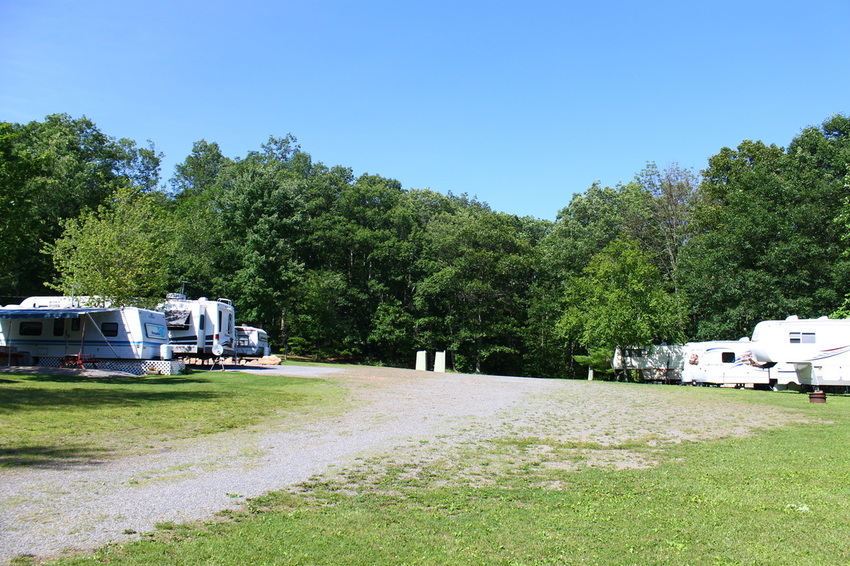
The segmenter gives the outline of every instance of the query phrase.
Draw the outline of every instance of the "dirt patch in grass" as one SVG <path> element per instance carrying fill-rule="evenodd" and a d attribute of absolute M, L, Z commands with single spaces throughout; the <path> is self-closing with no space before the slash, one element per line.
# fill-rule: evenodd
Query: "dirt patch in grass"
<path fill-rule="evenodd" d="M 7 470 L 0 487 L 0 564 L 20 555 L 54 555 L 65 549 L 88 549 L 113 541 L 129 541 L 160 524 L 199 520 L 226 509 L 239 509 L 250 498 L 275 490 L 337 489 L 355 493 L 367 491 L 394 493 L 402 486 L 497 485 L 520 478 L 527 484 L 559 489 L 564 485 L 550 478 L 550 470 L 623 469 L 653 466 L 662 449 L 673 444 L 752 434 L 757 429 L 782 426 L 799 418 L 789 411 L 752 406 L 712 391 L 673 387 L 436 373 L 387 368 L 330 368 L 309 372 L 292 365 L 262 370 L 262 375 L 296 375 L 328 380 L 348 391 L 340 406 L 271 417 L 258 426 L 172 442 L 156 440 L 169 448 L 155 456 L 130 456 L 98 464 Z"/>
<path fill-rule="evenodd" d="M 453 483 L 477 487 L 499 485 L 505 477 L 522 475 L 530 485 L 546 483 L 547 470 L 577 471 L 587 468 L 621 470 L 653 467 L 665 447 L 676 444 L 752 435 L 755 431 L 801 422 L 800 414 L 779 408 L 761 407 L 755 412 L 752 405 L 724 397 L 723 392 L 705 389 L 575 381 L 548 382 L 545 391 L 527 394 L 521 401 L 485 418 L 469 418 L 438 434 L 414 440 L 387 453 L 361 460 L 331 476 L 325 475 L 319 482 L 323 489 L 333 486 L 350 493 L 372 490 L 391 492 L 394 484 L 411 482 L 417 486 L 445 486 Z M 362 391 L 361 395 L 375 402 L 386 401 L 386 389 Z M 308 482 L 301 487 L 309 491 L 313 486 Z"/>

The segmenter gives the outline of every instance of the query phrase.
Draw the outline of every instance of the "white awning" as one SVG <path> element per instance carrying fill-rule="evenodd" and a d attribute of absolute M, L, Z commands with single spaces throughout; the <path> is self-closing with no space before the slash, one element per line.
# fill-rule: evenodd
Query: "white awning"
<path fill-rule="evenodd" d="M 30 309 L 0 308 L 0 319 L 44 319 L 67 318 L 78 318 L 84 315 L 120 310 L 115 308 L 71 308 L 51 309 L 47 308 Z"/>

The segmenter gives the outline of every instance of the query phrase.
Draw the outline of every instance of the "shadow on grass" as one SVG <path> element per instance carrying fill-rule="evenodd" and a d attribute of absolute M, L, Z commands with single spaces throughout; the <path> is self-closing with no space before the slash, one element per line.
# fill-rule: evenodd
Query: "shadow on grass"
<path fill-rule="evenodd" d="M 41 382 L 74 383 L 103 384 L 134 385 L 175 385 L 197 383 L 210 383 L 210 379 L 195 377 L 173 376 L 124 376 L 92 377 L 81 375 L 69 375 L 40 374 L 26 376 L 26 381 Z"/>
<path fill-rule="evenodd" d="M 182 401 L 197 402 L 212 401 L 227 395 L 222 393 L 195 391 L 133 391 L 122 389 L 90 389 L 80 388 L 56 390 L 49 390 L 21 387 L 4 387 L 0 392 L 0 413 L 11 411 L 31 409 L 42 409 L 52 407 L 69 407 L 78 408 L 101 407 L 105 405 L 141 405 L 149 403 Z"/>
<path fill-rule="evenodd" d="M 23 467 L 53 469 L 60 469 L 68 467 L 85 465 L 102 464 L 111 456 L 108 451 L 86 447 L 50 446 L 22 446 L 9 448 L 0 448 L 0 468 Z"/>

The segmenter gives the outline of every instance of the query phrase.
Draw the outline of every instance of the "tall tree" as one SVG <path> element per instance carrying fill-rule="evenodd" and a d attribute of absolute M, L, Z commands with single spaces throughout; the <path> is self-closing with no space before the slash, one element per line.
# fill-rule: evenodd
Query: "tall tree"
<path fill-rule="evenodd" d="M 109 204 L 99 206 L 96 211 L 85 211 L 78 217 L 63 221 L 64 234 L 47 248 L 52 257 L 59 277 L 50 287 L 65 295 L 81 295 L 96 296 L 116 306 L 125 305 L 152 306 L 161 301 L 169 285 L 169 265 L 174 253 L 174 241 L 168 216 L 168 203 L 162 193 L 141 193 L 137 190 L 124 188 L 118 190 Z"/>
<path fill-rule="evenodd" d="M 745 141 L 734 150 L 725 147 L 709 161 L 694 214 L 695 235 L 681 251 L 682 281 L 694 308 L 698 336 L 716 339 L 748 335 L 758 320 L 780 318 L 794 314 L 805 317 L 824 315 L 836 309 L 848 280 L 847 261 L 841 259 L 840 225 L 834 221 L 847 195 L 848 139 L 847 118 L 834 116 L 820 128 L 808 128 L 794 139 L 787 150 L 757 142 Z"/>
<path fill-rule="evenodd" d="M 591 257 L 623 233 L 624 211 L 623 186 L 609 187 L 595 183 L 583 193 L 575 195 L 567 207 L 560 211 L 550 233 L 541 242 L 541 260 L 545 264 L 540 274 L 552 274 L 557 280 L 564 281 L 568 276 L 580 273 Z"/>
<path fill-rule="evenodd" d="M 846 240 L 842 241 L 847 229 L 841 222 L 841 216 L 846 209 L 850 195 L 850 117 L 836 114 L 825 121 L 820 127 L 808 127 L 792 140 L 787 150 L 791 159 L 787 175 L 792 186 L 797 188 L 801 197 L 792 212 L 797 231 L 808 247 L 811 266 L 805 271 L 813 277 L 808 283 L 808 290 L 802 292 L 810 294 L 813 314 L 821 315 L 826 314 L 842 301 L 850 282 L 850 259 Z"/>
<path fill-rule="evenodd" d="M 218 144 L 214 142 L 210 143 L 205 140 L 201 140 L 194 143 L 191 153 L 183 162 L 175 167 L 175 173 L 170 182 L 171 189 L 178 199 L 186 199 L 210 193 L 218 186 L 223 170 L 232 163 L 230 159 L 224 157 Z"/>
<path fill-rule="evenodd" d="M 636 240 L 625 237 L 613 242 L 600 252 L 594 255 L 581 276 L 572 279 L 565 295 L 566 309 L 559 323 L 559 330 L 566 341 L 576 341 L 591 353 L 599 351 L 613 352 L 615 348 L 656 343 L 663 341 L 678 342 L 684 338 L 675 300 L 661 285 L 662 277 L 650 254 L 644 250 Z"/>
<path fill-rule="evenodd" d="M 303 161 L 309 162 L 309 156 L 302 155 L 293 137 L 289 136 L 281 139 L 271 138 L 261 151 L 250 152 L 246 158 L 227 167 L 222 174 L 222 189 L 217 201 L 224 238 L 221 271 L 227 278 L 222 280 L 224 291 L 234 299 L 242 320 L 260 323 L 268 326 L 274 336 L 280 326 L 280 322 L 301 268 L 294 245 L 301 231 L 303 202 L 302 191 L 303 183 L 300 168 Z"/>
<path fill-rule="evenodd" d="M 580 275 L 592 257 L 618 238 L 627 233 L 643 235 L 651 231 L 652 196 L 636 183 L 609 187 L 595 183 L 583 193 L 575 195 L 568 206 L 560 212 L 554 224 L 545 233 L 536 248 L 535 278 L 532 285 L 526 346 L 532 374 L 562 377 L 572 377 L 583 371 L 575 362 L 575 356 L 585 350 L 574 338 L 568 339 L 556 329 L 565 311 L 564 297 L 569 282 Z"/>
<path fill-rule="evenodd" d="M 311 178 L 306 195 L 307 222 L 299 242 L 299 252 L 305 269 L 313 275 L 303 280 L 304 292 L 313 294 L 315 285 L 333 281 L 342 281 L 342 286 L 333 302 L 336 322 L 325 327 L 328 334 L 320 341 L 324 344 L 338 344 L 339 352 L 384 360 L 393 359 L 409 346 L 409 340 L 401 338 L 402 333 L 376 332 L 376 325 L 385 328 L 387 316 L 397 321 L 410 321 L 395 310 L 407 310 L 410 291 L 409 268 L 415 257 L 411 235 L 416 226 L 416 217 L 399 182 L 374 175 L 364 174 L 355 180 L 348 169 L 320 170 Z M 296 325 L 291 332 L 300 332 Z"/>
<path fill-rule="evenodd" d="M 659 260 L 659 264 L 666 280 L 670 282 L 674 290 L 678 290 L 678 257 L 680 249 L 691 235 L 691 217 L 698 186 L 698 178 L 692 171 L 672 165 L 660 171 L 654 163 L 649 163 L 636 177 L 637 184 L 651 198 L 648 202 L 648 230 L 642 234 L 635 234 Z"/>
<path fill-rule="evenodd" d="M 793 231 L 793 226 L 785 212 L 793 203 L 792 190 L 786 183 L 782 173 L 787 165 L 787 156 L 781 147 L 746 140 L 735 149 L 724 148 L 710 160 L 700 190 L 700 199 L 694 211 L 696 235 L 681 252 L 682 282 L 689 295 L 697 323 L 697 336 L 704 339 L 733 339 L 748 334 L 755 322 L 772 314 L 776 315 L 790 307 L 788 289 L 781 288 L 789 265 L 784 259 L 779 242 L 786 242 Z"/>
<path fill-rule="evenodd" d="M 514 216 L 493 212 L 479 205 L 465 206 L 454 214 L 441 214 L 428 225 L 421 269 L 424 278 L 417 283 L 415 301 L 421 315 L 418 322 L 423 343 L 434 349 L 447 349 L 452 352 L 455 368 L 466 371 L 511 373 L 520 371 L 522 366 L 522 337 L 527 309 L 527 292 L 532 279 L 531 240 L 520 219 Z"/>
<path fill-rule="evenodd" d="M 29 188 L 30 180 L 39 174 L 40 166 L 38 158 L 23 143 L 24 134 L 22 126 L 0 122 L 0 205 L 4 211 L 14 211 L 0 216 L 0 243 L 3 249 L 0 259 L 0 293 L 11 296 L 26 294 L 38 288 L 43 272 L 38 251 L 43 244 L 41 240 L 42 223 L 38 210 L 38 195 Z M 31 283 L 35 277 L 36 285 Z"/>
<path fill-rule="evenodd" d="M 129 139 L 116 140 L 103 133 L 88 118 L 74 119 L 65 114 L 50 115 L 43 121 L 24 124 L 0 123 L 0 201 L 4 201 L 15 212 L 0 224 L 0 241 L 8 267 L 0 278 L 0 295 L 19 296 L 44 292 L 43 283 L 52 279 L 53 271 L 49 258 L 38 251 L 61 235 L 63 220 L 78 216 L 85 209 L 95 209 L 119 188 L 126 187 L 147 191 L 153 190 L 157 186 L 160 155 L 152 148 L 139 148 Z"/>

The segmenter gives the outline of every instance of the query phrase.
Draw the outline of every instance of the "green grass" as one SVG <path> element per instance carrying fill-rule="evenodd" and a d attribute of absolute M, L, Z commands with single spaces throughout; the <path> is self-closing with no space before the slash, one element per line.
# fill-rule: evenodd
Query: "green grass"
<path fill-rule="evenodd" d="M 155 376 L 95 378 L 41 374 L 1 374 L 0 379 L 0 467 L 42 466 L 107 458 L 154 449 L 174 440 L 247 427 L 282 412 L 338 403 L 344 391 L 327 381 L 214 371 L 195 373 L 184 376 Z"/>
<path fill-rule="evenodd" d="M 569 565 L 803 565 L 850 564 L 850 398 L 832 395 L 826 405 L 808 404 L 805 395 L 746 391 L 669 388 L 671 403 L 697 398 L 704 404 L 734 402 L 758 412 L 761 408 L 786 409 L 794 413 L 795 423 L 764 430 L 754 436 L 665 446 L 629 442 L 628 446 L 614 447 L 648 455 L 659 464 L 651 468 L 624 470 L 588 467 L 572 471 L 511 461 L 513 456 L 547 443 L 556 458 L 567 458 L 572 451 L 611 450 L 593 443 L 553 444 L 549 437 L 506 436 L 481 445 L 463 446 L 432 465 L 386 457 L 360 463 L 337 478 L 316 478 L 296 491 L 271 494 L 251 501 L 244 513 L 228 513 L 213 520 L 192 525 L 162 525 L 163 529 L 129 545 L 106 547 L 93 555 L 62 560 L 55 564 L 321 564 Z M 467 481 L 471 467 L 506 456 L 491 483 L 477 488 Z"/>

